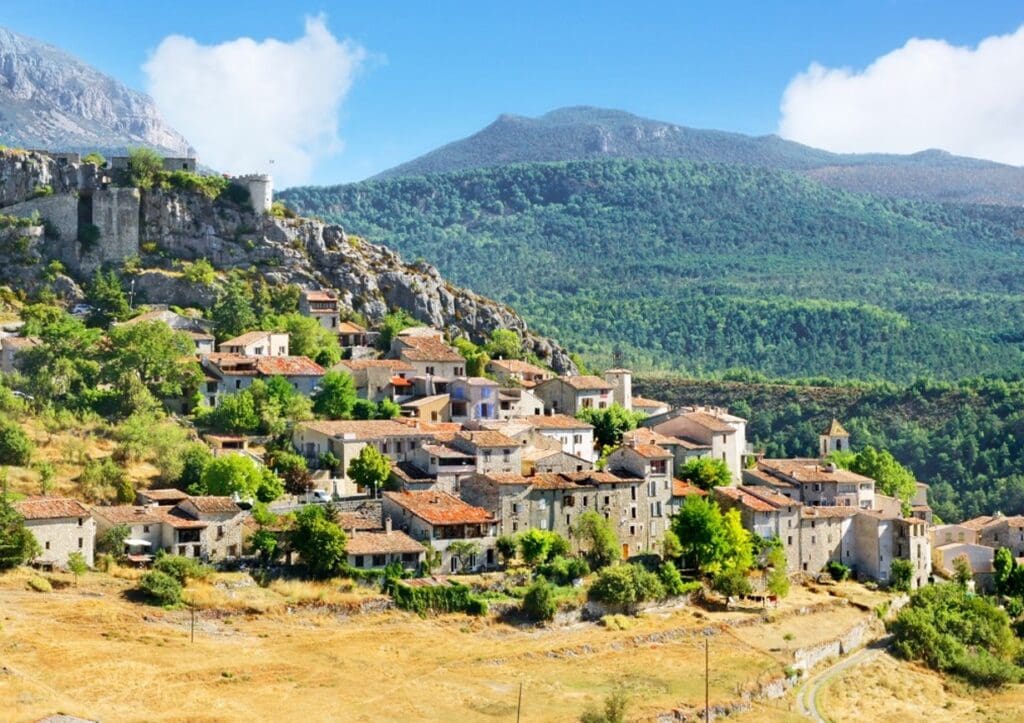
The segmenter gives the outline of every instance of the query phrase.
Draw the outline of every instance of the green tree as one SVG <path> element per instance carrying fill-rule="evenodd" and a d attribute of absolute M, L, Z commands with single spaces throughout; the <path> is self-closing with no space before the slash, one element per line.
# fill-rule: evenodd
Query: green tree
<path fill-rule="evenodd" d="M 138 588 L 152 603 L 166 607 L 172 607 L 181 603 L 182 587 L 178 580 L 164 572 L 154 570 L 143 575 L 139 580 Z"/>
<path fill-rule="evenodd" d="M 624 433 L 635 429 L 641 421 L 645 418 L 644 414 L 627 410 L 619 404 L 613 404 L 604 409 L 585 408 L 576 415 L 577 419 L 594 425 L 595 444 L 602 446 L 616 446 L 620 444 Z"/>
<path fill-rule="evenodd" d="M 890 586 L 895 590 L 903 592 L 909 592 L 911 588 L 914 570 L 913 563 L 909 560 L 899 558 L 893 560 L 890 567 Z"/>
<path fill-rule="evenodd" d="M 965 587 L 973 580 L 973 572 L 967 555 L 959 555 L 953 559 L 953 580 L 958 584 Z"/>
<path fill-rule="evenodd" d="M 270 468 L 281 477 L 284 482 L 285 489 L 289 494 L 298 495 L 303 495 L 309 492 L 313 486 L 313 481 L 304 457 L 292 451 L 286 450 L 274 450 L 267 455 L 267 463 Z"/>
<path fill-rule="evenodd" d="M 788 565 L 785 552 L 781 544 L 777 544 L 770 547 L 767 557 L 768 570 L 766 577 L 766 589 L 772 594 L 780 598 L 786 597 L 790 590 L 790 583 L 788 575 Z"/>
<path fill-rule="evenodd" d="M 259 430 L 261 419 L 256 410 L 256 405 L 250 390 L 244 390 L 240 392 L 225 396 L 220 401 L 219 405 L 205 414 L 201 421 L 218 431 L 242 434 L 254 434 Z"/>
<path fill-rule="evenodd" d="M 19 425 L 9 420 L 0 418 L 0 465 L 26 466 L 30 464 L 34 449 L 34 444 Z"/>
<path fill-rule="evenodd" d="M 897 462 L 891 453 L 886 450 L 877 450 L 871 446 L 867 446 L 851 458 L 845 455 L 835 456 L 834 460 L 838 467 L 848 463 L 850 470 L 875 480 L 878 491 L 886 495 L 898 498 L 904 502 L 909 502 L 916 492 L 916 478 L 910 470 Z"/>
<path fill-rule="evenodd" d="M 683 552 L 682 544 L 674 531 L 670 529 L 665 531 L 662 540 L 662 556 L 668 560 L 675 560 L 682 556 Z"/>
<path fill-rule="evenodd" d="M 506 566 L 515 559 L 519 547 L 517 538 L 513 535 L 502 535 L 496 540 L 495 547 L 502 561 Z"/>
<path fill-rule="evenodd" d="M 523 599 L 522 609 L 530 619 L 537 621 L 545 621 L 553 619 L 557 610 L 557 603 L 555 599 L 554 588 L 544 577 L 539 577 L 532 582 Z"/>
<path fill-rule="evenodd" d="M 458 569 L 465 572 L 470 569 L 473 558 L 480 553 L 480 548 L 479 544 L 471 541 L 461 540 L 450 542 L 448 550 L 458 563 Z"/>
<path fill-rule="evenodd" d="M 690 481 L 702 489 L 710 490 L 718 486 L 729 486 L 732 481 L 732 475 L 726 463 L 722 460 L 709 457 L 691 458 L 679 468 L 679 476 L 683 479 Z"/>
<path fill-rule="evenodd" d="M 291 545 L 298 553 L 313 577 L 320 578 L 328 578 L 340 574 L 345 567 L 347 538 L 344 532 L 336 523 L 329 519 L 323 507 L 318 505 L 307 505 L 296 513 L 294 527 L 290 534 Z"/>
<path fill-rule="evenodd" d="M 86 289 L 86 299 L 93 308 L 90 314 L 90 323 L 96 326 L 107 327 L 114 321 L 121 321 L 127 319 L 131 313 L 127 297 L 118 274 L 112 270 L 105 273 L 101 270 L 97 270 Z"/>
<path fill-rule="evenodd" d="M 39 476 L 40 494 L 44 496 L 49 495 L 53 488 L 54 480 L 56 473 L 56 469 L 55 465 L 47 461 L 38 461 L 33 466 Z"/>
<path fill-rule="evenodd" d="M 268 317 L 263 323 L 263 327 L 289 334 L 289 350 L 292 355 L 305 356 L 326 367 L 334 366 L 341 358 L 341 348 L 336 334 L 323 327 L 317 319 L 296 313 Z"/>
<path fill-rule="evenodd" d="M 41 551 L 39 545 L 34 536 L 25 526 L 24 519 L 11 502 L 7 492 L 6 474 L 4 474 L 3 487 L 0 497 L 0 571 L 11 569 L 29 561 L 39 555 Z"/>
<path fill-rule="evenodd" d="M 224 287 L 218 296 L 211 310 L 211 317 L 215 324 L 215 328 L 218 341 L 224 341 L 255 329 L 258 325 L 257 316 L 253 309 L 253 300 L 251 291 L 240 278 L 232 278 Z"/>
<path fill-rule="evenodd" d="M 125 552 L 125 542 L 131 535 L 131 528 L 126 524 L 119 524 L 109 528 L 97 537 L 96 546 L 97 552 L 110 555 L 117 559 L 123 559 Z"/>
<path fill-rule="evenodd" d="M 380 325 L 378 341 L 378 348 L 384 351 L 388 351 L 395 336 L 403 329 L 418 325 L 418 321 L 403 310 L 399 309 L 386 315 Z"/>
<path fill-rule="evenodd" d="M 91 459 L 87 462 L 78 478 L 82 495 L 87 499 L 94 502 L 105 503 L 117 502 L 123 504 L 130 504 L 134 502 L 135 496 L 135 489 L 126 471 L 110 457 L 99 459 Z"/>
<path fill-rule="evenodd" d="M 485 346 L 485 351 L 491 358 L 512 359 L 521 359 L 523 355 L 522 340 L 515 330 L 498 328 L 492 331 Z"/>
<path fill-rule="evenodd" d="M 1001 547 L 995 551 L 993 561 L 993 567 L 995 587 L 997 592 L 1002 595 L 1012 595 L 1013 593 L 1011 584 L 1017 564 L 1011 550 L 1005 547 Z"/>
<path fill-rule="evenodd" d="M 127 373 L 135 374 L 156 398 L 164 399 L 181 397 L 197 389 L 202 380 L 202 373 L 197 363 L 189 358 L 194 352 L 194 344 L 185 333 L 171 329 L 165 322 L 151 321 L 113 327 L 108 334 L 111 343 L 102 358 L 104 366 L 102 378 L 110 382 L 120 379 Z"/>
<path fill-rule="evenodd" d="M 588 707 L 579 719 L 581 723 L 625 723 L 628 704 L 628 697 L 622 688 L 616 688 L 605 698 L 601 708 L 593 707 Z"/>
<path fill-rule="evenodd" d="M 84 556 L 81 552 L 73 551 L 68 556 L 67 567 L 73 575 L 75 580 L 75 585 L 77 588 L 79 577 L 83 574 L 88 571 L 88 565 Z"/>
<path fill-rule="evenodd" d="M 321 380 L 319 388 L 313 397 L 313 410 L 318 416 L 328 419 L 350 419 L 357 399 L 355 385 L 351 375 L 342 371 L 328 371 Z"/>
<path fill-rule="evenodd" d="M 393 419 L 399 417 L 401 412 L 400 406 L 395 402 L 389 399 L 382 399 L 378 404 L 376 418 L 382 420 Z"/>
<path fill-rule="evenodd" d="M 152 188 L 163 172 L 163 158 L 154 150 L 145 147 L 129 148 L 128 155 L 129 159 L 128 166 L 128 174 L 131 185 L 144 189 Z"/>
<path fill-rule="evenodd" d="M 81 158 L 83 163 L 90 163 L 100 167 L 106 163 L 105 157 L 101 154 L 97 152 L 90 152 L 90 153 Z"/>
<path fill-rule="evenodd" d="M 269 469 L 259 465 L 248 456 L 239 454 L 232 454 L 215 458 L 207 465 L 202 475 L 199 493 L 217 496 L 230 496 L 236 494 L 244 498 L 251 498 L 264 502 L 270 502 L 283 495 L 284 487 L 282 480 Z"/>
<path fill-rule="evenodd" d="M 715 590 L 726 597 L 738 597 L 752 593 L 752 587 L 747 576 L 746 570 L 734 567 L 722 570 L 714 575 L 712 585 Z"/>
<path fill-rule="evenodd" d="M 621 557 L 619 541 L 611 522 L 595 511 L 588 510 L 579 516 L 576 524 L 573 528 L 573 533 L 592 569 L 597 570 L 610 564 Z"/>
<path fill-rule="evenodd" d="M 390 476 L 391 463 L 381 452 L 371 445 L 366 445 L 361 449 L 359 454 L 353 459 L 348 468 L 348 476 L 361 487 L 371 490 L 373 497 L 378 496 L 379 490 Z"/>
<path fill-rule="evenodd" d="M 532 567 L 547 561 L 553 556 L 553 546 L 558 545 L 559 549 L 564 549 L 564 545 L 555 541 L 561 537 L 555 532 L 532 528 L 518 537 L 519 548 L 523 561 Z"/>
<path fill-rule="evenodd" d="M 609 604 L 629 608 L 640 602 L 659 600 L 667 596 L 666 589 L 658 575 L 649 571 L 640 564 L 624 564 L 602 568 L 587 593 L 592 599 Z"/>

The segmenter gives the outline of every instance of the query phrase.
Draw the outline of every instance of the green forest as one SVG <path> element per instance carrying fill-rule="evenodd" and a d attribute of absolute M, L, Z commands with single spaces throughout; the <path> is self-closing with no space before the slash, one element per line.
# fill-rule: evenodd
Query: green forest
<path fill-rule="evenodd" d="M 1024 362 L 1024 275 L 1018 272 L 1024 256 L 1024 209 L 892 200 L 834 190 L 790 173 L 746 167 L 667 160 L 604 160 L 516 165 L 329 187 L 295 188 L 279 195 L 297 211 L 342 224 L 348 232 L 394 247 L 410 260 L 422 258 L 436 265 L 450 280 L 513 305 L 539 331 L 561 340 L 598 367 L 615 361 L 650 370 L 678 370 L 695 376 L 742 367 L 779 377 L 828 376 L 837 379 L 911 381 L 922 376 L 950 380 L 977 374 L 1016 372 Z"/>
<path fill-rule="evenodd" d="M 943 521 L 954 521 L 999 511 L 1008 514 L 1024 514 L 1024 379 L 973 379 L 950 383 L 919 381 L 906 386 L 889 383 L 824 385 L 820 380 L 797 383 L 772 383 L 756 377 L 736 374 L 721 380 L 696 380 L 667 375 L 649 375 L 634 381 L 634 392 L 675 404 L 708 404 L 728 407 L 731 412 L 749 419 L 747 439 L 770 457 L 817 456 L 819 433 L 835 415 L 850 433 L 854 451 L 870 446 L 889 450 L 921 480 L 930 484 L 931 505 Z"/>

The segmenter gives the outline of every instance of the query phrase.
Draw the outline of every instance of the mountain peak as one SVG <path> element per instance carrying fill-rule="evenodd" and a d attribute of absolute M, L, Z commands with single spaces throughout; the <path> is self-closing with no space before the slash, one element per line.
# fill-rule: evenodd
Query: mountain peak
<path fill-rule="evenodd" d="M 0 144 L 66 150 L 93 150 L 121 152 L 129 146 L 150 146 L 165 154 L 177 156 L 193 155 L 192 150 L 185 138 L 164 123 L 151 99 L 56 47 L 0 26 Z"/>

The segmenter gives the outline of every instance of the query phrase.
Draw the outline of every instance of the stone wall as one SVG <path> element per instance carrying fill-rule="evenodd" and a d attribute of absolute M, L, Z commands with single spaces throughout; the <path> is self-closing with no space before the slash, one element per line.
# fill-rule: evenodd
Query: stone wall
<path fill-rule="evenodd" d="M 59 240 L 66 243 L 73 243 L 77 240 L 78 218 L 78 198 L 70 193 L 40 197 L 14 204 L 0 209 L 1 214 L 25 218 L 31 217 L 34 213 L 38 213 L 41 218 L 49 222 L 49 227 L 59 233 Z"/>
<path fill-rule="evenodd" d="M 100 229 L 100 241 L 96 248 L 99 263 L 119 263 L 128 258 L 139 254 L 139 227 L 140 193 L 136 188 L 110 188 L 95 191 L 92 196 L 92 223 Z"/>

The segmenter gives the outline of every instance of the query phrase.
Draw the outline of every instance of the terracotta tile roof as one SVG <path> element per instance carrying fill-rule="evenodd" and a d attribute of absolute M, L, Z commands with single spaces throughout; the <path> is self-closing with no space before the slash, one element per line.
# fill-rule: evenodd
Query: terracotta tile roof
<path fill-rule="evenodd" d="M 419 431 L 396 420 L 333 420 L 329 421 L 314 421 L 298 423 L 297 428 L 306 428 L 333 437 L 343 437 L 348 434 L 353 435 L 353 440 L 378 440 L 390 437 L 404 437 L 420 433 Z"/>
<path fill-rule="evenodd" d="M 512 359 L 496 359 L 489 362 L 488 367 L 500 370 L 510 374 L 527 374 L 543 376 L 551 376 L 551 372 L 540 367 L 525 361 Z"/>
<path fill-rule="evenodd" d="M 833 418 L 828 426 L 823 430 L 821 434 L 829 436 L 842 436 L 849 437 L 849 434 L 836 418 Z"/>
<path fill-rule="evenodd" d="M 442 491 L 406 491 L 404 492 L 384 492 L 385 497 L 432 525 L 492 523 L 495 519 L 487 510 L 467 504 L 458 498 Z"/>
<path fill-rule="evenodd" d="M 496 387 L 500 386 L 496 381 L 480 377 L 468 377 L 462 380 L 456 379 L 455 382 L 459 382 L 471 386 L 479 386 Z"/>
<path fill-rule="evenodd" d="M 383 528 L 381 504 L 364 503 L 353 509 L 338 511 L 336 515 L 337 524 L 347 531 L 356 530 L 377 530 Z"/>
<path fill-rule="evenodd" d="M 680 416 L 686 419 L 696 423 L 714 433 L 727 434 L 737 431 L 727 423 L 716 416 L 704 411 L 691 411 L 682 413 Z"/>
<path fill-rule="evenodd" d="M 403 402 L 399 405 L 403 408 L 410 408 L 415 409 L 420 407 L 427 406 L 434 404 L 440 404 L 442 405 L 449 400 L 449 395 L 444 394 L 442 395 L 436 395 L 420 397 Z"/>
<path fill-rule="evenodd" d="M 324 368 L 307 357 L 303 356 L 291 356 L 281 357 L 258 357 L 256 363 L 257 370 L 260 374 L 268 376 L 323 376 L 325 372 Z"/>
<path fill-rule="evenodd" d="M 533 447 L 527 447 L 522 450 L 521 457 L 523 461 L 531 461 L 536 462 L 549 457 L 564 454 L 560 448 L 554 449 L 549 449 Z"/>
<path fill-rule="evenodd" d="M 675 445 L 680 442 L 677 438 L 662 434 L 649 428 L 640 427 L 623 433 L 623 443 L 627 443 L 634 441 L 638 444 L 671 445 Z"/>
<path fill-rule="evenodd" d="M 246 346 L 269 338 L 272 332 L 266 331 L 251 331 L 219 343 L 218 348 L 222 348 L 236 346 Z"/>
<path fill-rule="evenodd" d="M 533 415 L 521 418 L 521 420 L 539 429 L 594 429 L 593 425 L 564 414 L 555 414 L 551 415 Z"/>
<path fill-rule="evenodd" d="M 226 375 L 237 376 L 257 376 L 256 358 L 228 352 L 215 352 L 203 355 L 202 361 L 214 366 L 216 371 Z"/>
<path fill-rule="evenodd" d="M 622 449 L 629 450 L 647 459 L 664 459 L 673 457 L 672 453 L 667 451 L 661 447 L 653 444 L 638 444 L 633 444 L 623 445 Z"/>
<path fill-rule="evenodd" d="M 758 462 L 758 469 L 776 476 L 780 474 L 790 478 L 801 484 L 814 483 L 846 483 L 850 484 L 873 483 L 871 478 L 837 467 L 833 469 L 815 459 L 797 459 L 763 459 Z"/>
<path fill-rule="evenodd" d="M 407 362 L 400 359 L 359 359 L 357 360 L 343 360 L 334 365 L 331 369 L 346 369 L 352 371 L 359 371 L 372 368 L 386 368 L 396 372 L 399 371 L 415 371 L 415 367 Z"/>
<path fill-rule="evenodd" d="M 187 498 L 196 508 L 200 513 L 239 513 L 241 509 L 230 496 L 191 496 Z"/>
<path fill-rule="evenodd" d="M 377 531 L 373 532 L 365 531 L 355 532 L 349 536 L 346 546 L 346 552 L 350 555 L 424 553 L 424 546 L 402 531 L 394 530 L 390 532 Z"/>
<path fill-rule="evenodd" d="M 669 405 L 663 402 L 638 396 L 632 396 L 632 406 L 635 408 L 639 407 L 644 408 L 668 407 Z"/>
<path fill-rule="evenodd" d="M 801 514 L 803 518 L 843 518 L 852 517 L 859 513 L 865 511 L 856 507 L 848 506 L 822 506 L 818 507 L 810 506 L 804 506 L 801 510 Z"/>
<path fill-rule="evenodd" d="M 361 334 L 366 332 L 366 329 L 360 325 L 349 321 L 341 321 L 338 325 L 337 329 L 339 334 Z"/>
<path fill-rule="evenodd" d="M 457 438 L 464 440 L 478 448 L 497 448 L 518 447 L 518 443 L 513 439 L 497 431 L 489 430 L 483 430 L 479 431 L 463 431 L 456 434 Z"/>
<path fill-rule="evenodd" d="M 797 507 L 802 504 L 770 491 L 766 488 L 762 488 L 747 486 L 737 487 L 718 487 L 714 489 L 715 495 L 725 497 L 751 509 L 764 512 L 774 512 L 780 508 Z"/>
<path fill-rule="evenodd" d="M 416 484 L 436 481 L 436 476 L 432 475 L 419 467 L 411 461 L 402 461 L 393 464 L 391 470 L 392 474 L 401 481 L 407 484 Z"/>
<path fill-rule="evenodd" d="M 478 473 L 473 475 L 472 479 L 490 481 L 500 485 L 525 486 L 530 486 L 537 477 L 526 477 L 520 474 L 514 473 L 488 472 L 490 473 Z"/>
<path fill-rule="evenodd" d="M 401 348 L 399 353 L 400 359 L 425 362 L 431 361 L 444 362 L 461 362 L 465 359 L 453 348 L 437 338 L 426 336 L 409 336 L 400 338 Z"/>
<path fill-rule="evenodd" d="M 589 375 L 576 375 L 578 376 L 558 377 L 558 379 L 577 391 L 611 391 L 613 388 L 610 384 L 600 377 Z"/>
<path fill-rule="evenodd" d="M 14 508 L 27 520 L 91 517 L 92 514 L 88 508 L 80 502 L 69 498 L 31 497 L 15 503 Z"/>
<path fill-rule="evenodd" d="M 676 479 L 672 479 L 672 497 L 684 497 L 692 495 L 703 496 L 707 496 L 707 492 L 699 487 L 687 481 Z"/>
<path fill-rule="evenodd" d="M 440 444 L 422 444 L 421 449 L 426 453 L 440 458 L 449 459 L 462 459 L 473 460 L 473 456 L 452 448 L 446 445 Z"/>
<path fill-rule="evenodd" d="M 189 495 L 185 492 L 181 490 L 172 488 L 156 489 L 139 490 L 137 494 L 142 495 L 150 499 L 158 501 L 181 501 L 188 499 Z"/>
<path fill-rule="evenodd" d="M 202 529 L 208 527 L 209 523 L 205 521 L 195 519 L 177 507 L 171 508 L 160 508 L 163 512 L 161 521 L 177 529 Z"/>
<path fill-rule="evenodd" d="M 542 473 L 534 475 L 528 479 L 533 487 L 539 489 L 578 489 L 587 486 L 578 483 L 567 474 L 555 473 Z"/>
<path fill-rule="evenodd" d="M 449 439 L 462 429 L 462 424 L 455 422 L 432 422 L 423 420 L 408 418 L 397 418 L 392 421 L 414 429 L 420 433 L 433 435 L 436 439 L 441 439 L 440 435 L 450 435 Z"/>
<path fill-rule="evenodd" d="M 644 482 L 643 478 L 637 477 L 628 477 L 602 471 L 580 471 L 582 472 L 562 473 L 563 476 L 582 485 L 609 484 L 635 484 L 639 482 Z"/>
<path fill-rule="evenodd" d="M 398 375 L 390 377 L 389 381 L 393 386 L 400 387 L 408 387 L 413 386 L 413 383 L 407 379 Z"/>
<path fill-rule="evenodd" d="M 96 506 L 92 508 L 94 513 L 115 525 L 120 524 L 150 524 L 163 522 L 165 509 L 154 505 L 146 506 L 123 505 L 115 506 Z"/>
<path fill-rule="evenodd" d="M 323 290 L 307 290 L 302 293 L 304 297 L 307 301 L 314 302 L 334 302 L 338 301 L 338 297 L 334 292 Z"/>

